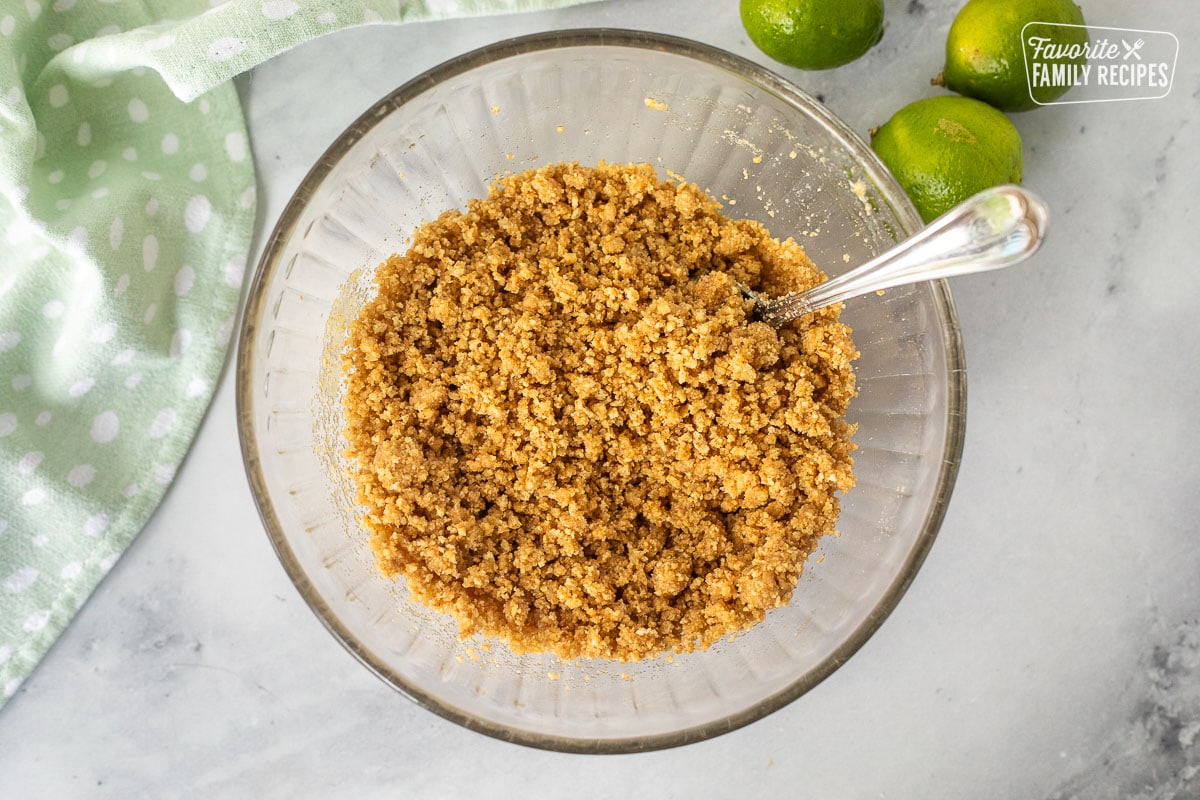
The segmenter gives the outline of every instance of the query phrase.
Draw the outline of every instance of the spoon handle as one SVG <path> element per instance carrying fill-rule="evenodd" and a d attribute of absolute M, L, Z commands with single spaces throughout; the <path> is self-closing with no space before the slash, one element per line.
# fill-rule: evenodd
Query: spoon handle
<path fill-rule="evenodd" d="M 758 308 L 762 318 L 777 326 L 804 314 L 855 297 L 895 286 L 992 270 L 1017 264 L 1036 252 L 1044 236 L 1048 218 L 1047 208 L 1035 195 L 1015 185 L 1000 185 L 976 194 L 939 217 L 915 235 L 861 266 L 805 291 L 763 301 Z"/>

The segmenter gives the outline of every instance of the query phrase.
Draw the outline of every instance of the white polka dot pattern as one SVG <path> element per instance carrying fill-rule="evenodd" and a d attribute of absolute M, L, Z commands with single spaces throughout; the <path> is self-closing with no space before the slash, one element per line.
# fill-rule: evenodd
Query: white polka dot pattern
<path fill-rule="evenodd" d="M 0 643 L 0 686 L 9 697 L 150 515 L 172 478 L 211 396 L 227 346 L 222 337 L 224 321 L 236 310 L 254 213 L 242 200 L 255 179 L 236 93 L 228 83 L 205 94 L 205 111 L 174 96 L 156 71 L 129 64 L 151 52 L 130 41 L 89 38 L 135 28 L 125 17 L 147 14 L 146 3 L 110 3 L 102 7 L 105 31 L 88 30 L 96 14 L 74 0 L 45 0 L 50 25 L 31 25 L 33 3 L 17 0 L 0 8 L 0 47 L 6 54 L 32 47 L 62 55 L 45 68 L 36 85 L 26 85 L 14 59 L 0 59 L 0 112 L 7 124 L 0 148 L 20 139 L 32 143 L 21 171 L 0 152 L 0 243 L 6 249 L 0 284 Z M 173 31 L 160 28 L 144 37 L 165 54 L 178 43 Z M 236 264 L 240 280 L 231 284 L 229 264 Z M 262 20 L 261 0 L 251 7 Z M 286 4 L 273 10 L 286 19 Z"/>
<path fill-rule="evenodd" d="M 299 5 L 293 0 L 268 0 L 261 5 L 263 15 L 270 20 L 276 21 L 286 19 L 299 11 Z"/>
<path fill-rule="evenodd" d="M 331 4 L 293 0 L 175 0 L 167 4 L 122 0 L 6 0 L 0 11 L 0 114 L 5 126 L 0 147 L 0 376 L 0 703 L 20 690 L 22 681 L 146 521 L 172 480 L 214 390 L 235 325 L 256 201 L 252 154 L 232 76 L 304 40 L 342 26 L 454 15 L 464 8 L 453 0 L 414 4 L 377 0 Z M 536 0 L 541 6 L 567 5 L 584 0 Z M 487 0 L 471 0 L 470 11 L 487 10 Z M 510 7 L 513 0 L 493 0 L 497 9 Z"/>
<path fill-rule="evenodd" d="M 239 55 L 245 50 L 246 46 L 245 40 L 233 37 L 223 37 L 213 40 L 210 44 L 207 51 L 208 58 L 215 62 L 226 61 Z"/>

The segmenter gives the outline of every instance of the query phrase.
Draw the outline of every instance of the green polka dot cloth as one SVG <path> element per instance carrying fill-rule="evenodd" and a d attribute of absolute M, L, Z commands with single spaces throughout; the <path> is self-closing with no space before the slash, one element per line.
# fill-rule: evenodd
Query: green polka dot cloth
<path fill-rule="evenodd" d="M 160 503 L 211 399 L 235 324 L 255 211 L 255 175 L 233 76 L 307 39 L 349 26 L 557 7 L 587 0 L 331 0 L 0 0 L 0 396 L 0 706 L 10 698 Z"/>

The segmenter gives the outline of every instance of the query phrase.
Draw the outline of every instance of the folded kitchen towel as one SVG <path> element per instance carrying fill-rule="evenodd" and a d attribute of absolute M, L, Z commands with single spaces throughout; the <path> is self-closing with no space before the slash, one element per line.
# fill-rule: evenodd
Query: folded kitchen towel
<path fill-rule="evenodd" d="M 228 0 L 0 0 L 0 412 L 0 706 L 9 699 L 154 511 L 182 460 L 213 394 L 233 329 L 254 219 L 255 176 L 241 108 L 230 78 L 303 41 L 348 26 L 560 7 L 589 0 Z"/>

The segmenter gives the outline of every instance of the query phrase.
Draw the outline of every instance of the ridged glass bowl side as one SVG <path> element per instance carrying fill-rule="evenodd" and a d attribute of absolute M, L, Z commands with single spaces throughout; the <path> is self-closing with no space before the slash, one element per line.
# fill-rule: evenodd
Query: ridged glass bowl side
<path fill-rule="evenodd" d="M 614 31 L 576 31 L 532 36 L 483 48 L 421 76 L 372 107 L 335 142 L 304 181 L 274 230 L 256 275 L 242 329 L 238 365 L 239 424 L 247 472 L 271 540 L 302 595 L 338 639 L 380 677 L 440 715 L 501 738 L 554 749 L 616 752 L 671 746 L 712 736 L 756 719 L 804 693 L 855 652 L 899 600 L 936 534 L 954 480 L 962 443 L 965 384 L 957 323 L 945 285 L 928 283 L 850 302 L 843 316 L 855 329 L 860 394 L 853 405 L 858 486 L 844 497 L 838 538 L 826 540 L 809 563 L 790 604 L 753 629 L 702 652 L 632 664 L 569 662 L 542 655 L 515 655 L 503 644 L 459 639 L 452 620 L 408 601 L 406 589 L 377 575 L 357 522 L 342 457 L 338 356 L 344 339 L 343 325 L 370 295 L 372 270 L 390 253 L 404 251 L 415 226 L 486 192 L 489 182 L 502 174 L 558 161 L 642 161 L 696 183 L 724 203 L 727 215 L 762 220 L 779 238 L 793 236 L 830 275 L 859 264 L 920 227 L 913 209 L 861 140 L 808 96 L 748 62 L 692 42 L 649 34 Z"/>

